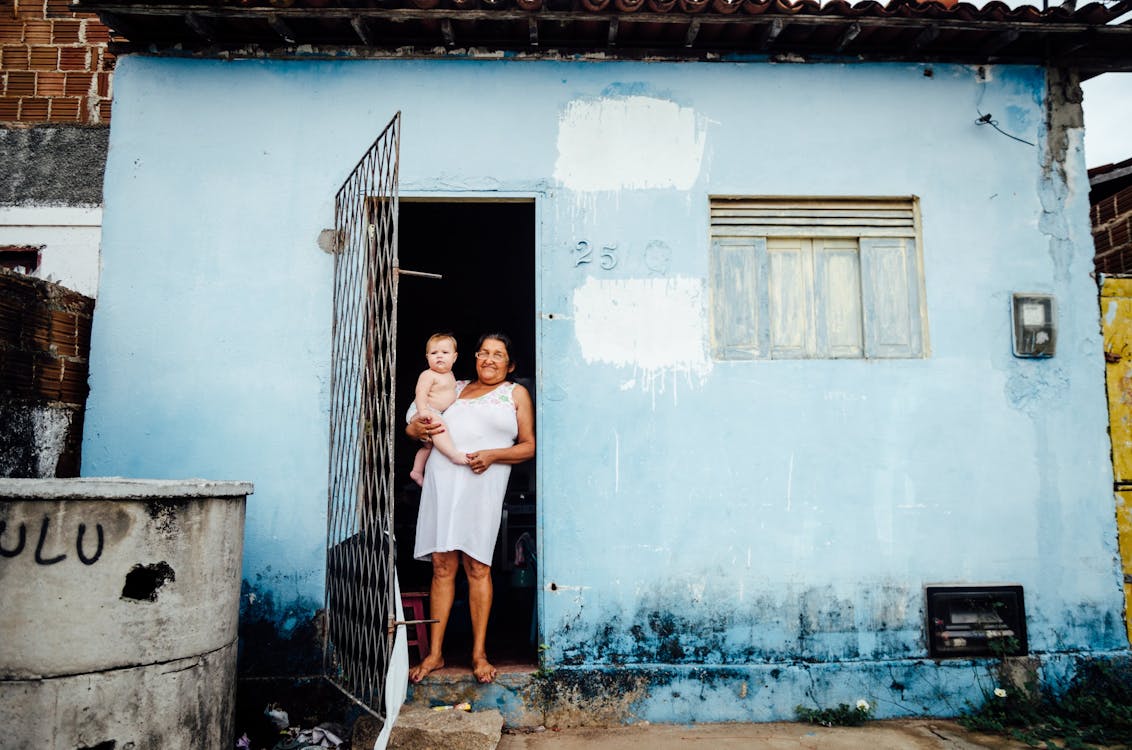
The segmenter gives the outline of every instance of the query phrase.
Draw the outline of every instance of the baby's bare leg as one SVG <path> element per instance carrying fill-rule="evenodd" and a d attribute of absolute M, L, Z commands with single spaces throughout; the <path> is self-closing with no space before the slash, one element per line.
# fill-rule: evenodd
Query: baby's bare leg
<path fill-rule="evenodd" d="M 432 440 L 433 446 L 452 462 L 459 465 L 466 465 L 468 462 L 466 454 L 457 450 L 449 434 L 446 429 L 444 432 L 432 435 Z"/>
<path fill-rule="evenodd" d="M 419 485 L 423 485 L 424 469 L 429 455 L 431 451 L 431 446 L 425 445 L 416 452 L 412 469 L 409 476 Z"/>

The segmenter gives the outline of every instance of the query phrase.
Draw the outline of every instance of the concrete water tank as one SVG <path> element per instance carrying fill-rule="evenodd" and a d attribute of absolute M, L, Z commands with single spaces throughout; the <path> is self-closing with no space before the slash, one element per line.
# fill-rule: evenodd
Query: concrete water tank
<path fill-rule="evenodd" d="M 77 479 L 0 479 L 0 748 L 86 748 L 104 750 L 208 750 L 232 747 L 237 631 L 245 505 L 251 483 L 81 478 Z"/>

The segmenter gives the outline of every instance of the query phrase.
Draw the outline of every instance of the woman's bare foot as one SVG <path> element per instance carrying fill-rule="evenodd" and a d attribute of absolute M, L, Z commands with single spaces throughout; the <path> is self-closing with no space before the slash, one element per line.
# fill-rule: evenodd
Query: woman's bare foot
<path fill-rule="evenodd" d="M 424 477 L 423 472 L 414 470 L 410 472 L 410 476 L 415 483 L 419 486 L 423 486 L 423 481 Z"/>
<path fill-rule="evenodd" d="M 473 674 L 479 682 L 485 684 L 493 682 L 497 674 L 496 668 L 484 657 L 473 658 Z"/>
<path fill-rule="evenodd" d="M 420 683 L 426 676 L 437 669 L 444 667 L 445 663 L 442 657 L 429 654 L 416 666 L 409 670 L 409 681 L 414 684 Z"/>

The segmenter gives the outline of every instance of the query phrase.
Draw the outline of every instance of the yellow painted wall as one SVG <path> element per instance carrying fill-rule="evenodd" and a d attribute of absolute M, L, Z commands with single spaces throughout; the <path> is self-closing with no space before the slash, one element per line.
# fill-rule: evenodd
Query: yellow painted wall
<path fill-rule="evenodd" d="M 1110 428 L 1113 456 L 1114 478 L 1118 488 L 1123 487 L 1122 483 L 1129 483 L 1127 489 L 1117 489 L 1116 494 L 1118 536 L 1124 576 L 1126 626 L 1132 639 L 1132 279 L 1110 279 L 1103 280 L 1101 294 L 1101 312 L 1106 362 L 1106 383 L 1110 416 Z"/>

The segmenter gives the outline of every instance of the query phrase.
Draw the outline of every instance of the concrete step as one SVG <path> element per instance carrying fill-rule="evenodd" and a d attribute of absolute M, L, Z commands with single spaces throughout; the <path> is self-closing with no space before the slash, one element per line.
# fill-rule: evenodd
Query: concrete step
<path fill-rule="evenodd" d="M 392 730 L 388 746 L 389 750 L 495 750 L 502 736 L 503 718 L 500 712 L 493 709 L 470 711 L 456 709 L 440 710 L 411 705 L 403 707 Z"/>
<path fill-rule="evenodd" d="M 501 715 L 505 725 L 509 727 L 534 727 L 543 724 L 543 713 L 535 691 L 535 666 L 503 666 L 497 665 L 499 672 L 495 681 L 485 685 L 478 683 L 468 667 L 446 667 L 429 674 L 421 683 L 409 686 L 405 708 L 429 709 L 439 705 L 456 705 L 466 702 L 471 704 L 472 713 L 495 711 Z M 465 713 L 447 711 L 439 713 Z"/>

